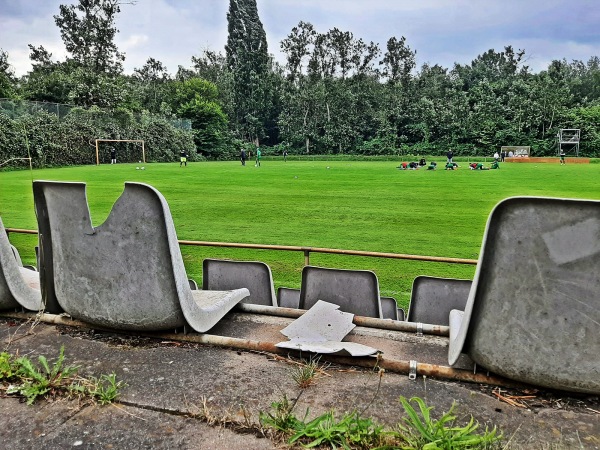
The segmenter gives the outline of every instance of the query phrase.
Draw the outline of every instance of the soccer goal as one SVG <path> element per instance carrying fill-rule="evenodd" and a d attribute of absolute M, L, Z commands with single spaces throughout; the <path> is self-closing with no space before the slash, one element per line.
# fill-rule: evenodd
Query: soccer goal
<path fill-rule="evenodd" d="M 138 140 L 116 139 L 95 139 L 96 157 L 96 164 L 99 165 L 100 161 L 99 153 L 100 143 L 112 142 L 113 143 L 128 143 L 141 144 L 141 157 L 142 157 L 141 161 L 145 163 L 145 149 L 144 140 Z"/>

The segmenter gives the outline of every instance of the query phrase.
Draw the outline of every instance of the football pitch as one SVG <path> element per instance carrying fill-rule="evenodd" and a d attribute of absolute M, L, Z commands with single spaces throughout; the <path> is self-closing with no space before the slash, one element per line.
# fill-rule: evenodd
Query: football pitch
<path fill-rule="evenodd" d="M 56 180 L 85 182 L 93 223 L 96 227 L 105 220 L 127 180 L 150 184 L 163 194 L 169 204 L 179 239 L 330 248 L 473 259 L 477 259 L 488 215 L 496 203 L 507 197 L 526 195 L 600 200 L 600 164 L 535 164 L 503 163 L 500 170 L 470 171 L 465 161 L 457 171 L 444 171 L 442 161 L 438 161 L 439 170 L 397 170 L 398 162 L 314 161 L 279 161 L 264 160 L 259 168 L 250 161 L 243 168 L 238 161 L 189 163 L 187 167 L 179 167 L 179 163 L 157 164 L 123 164 L 0 172 L 0 215 L 6 227 L 37 229 L 31 184 L 32 180 Z M 373 270 L 379 278 L 381 295 L 395 297 L 403 307 L 407 304 L 413 279 L 419 275 L 471 279 L 476 266 L 311 253 L 310 263 L 317 266 Z M 201 281 L 202 260 L 209 257 L 264 261 L 271 267 L 276 288 L 282 286 L 299 288 L 304 257 L 302 252 L 181 246 L 188 277 Z M 10 240 L 19 249 L 25 264 L 35 264 L 36 236 L 11 233 Z"/>

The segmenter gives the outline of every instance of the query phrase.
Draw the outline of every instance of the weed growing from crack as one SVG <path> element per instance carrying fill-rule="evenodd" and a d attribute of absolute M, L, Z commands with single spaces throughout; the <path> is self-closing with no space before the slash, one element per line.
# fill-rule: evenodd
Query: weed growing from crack
<path fill-rule="evenodd" d="M 284 394 L 282 401 L 272 403 L 272 411 L 267 413 L 260 412 L 260 425 L 272 428 L 286 436 L 288 444 L 300 444 L 307 448 L 327 446 L 333 449 L 374 449 L 437 450 L 474 449 L 485 450 L 497 448 L 502 437 L 495 427 L 491 430 L 486 429 L 482 434 L 477 432 L 479 425 L 472 416 L 465 426 L 456 425 L 456 417 L 454 413 L 455 404 L 437 420 L 433 419 L 430 413 L 433 407 L 427 407 L 424 401 L 416 396 L 409 400 L 400 396 L 401 404 L 407 416 L 395 430 L 386 430 L 369 417 L 362 417 L 360 412 L 355 410 L 337 419 L 333 409 L 307 422 L 308 409 L 304 419 L 298 419 L 292 412 L 296 402 L 291 403 Z M 413 407 L 411 403 L 417 404 L 418 410 Z"/>
<path fill-rule="evenodd" d="M 301 389 L 305 389 L 312 385 L 319 371 L 323 369 L 320 368 L 320 356 L 314 358 L 311 356 L 308 361 L 304 361 L 299 365 L 295 367 L 291 370 L 291 376 L 293 380 L 297 385 Z"/>
<path fill-rule="evenodd" d="M 427 407 L 422 398 L 414 397 L 409 400 L 400 396 L 400 401 L 407 415 L 404 419 L 404 424 L 398 424 L 398 435 L 412 448 L 428 450 L 443 449 L 489 449 L 503 437 L 497 433 L 496 426 L 491 431 L 486 428 L 483 434 L 476 433 L 479 425 L 472 416 L 467 424 L 461 427 L 455 424 L 457 418 L 454 414 L 456 403 L 451 406 L 450 410 L 442 415 L 440 419 L 434 420 L 430 414 L 433 407 Z M 417 405 L 419 412 L 412 406 L 411 401 Z"/>
<path fill-rule="evenodd" d="M 293 413 L 293 410 L 299 398 L 299 396 L 291 403 L 286 394 L 283 394 L 281 401 L 271 403 L 271 412 L 266 413 L 261 411 L 259 414 L 259 421 L 262 426 L 270 427 L 282 433 L 286 434 L 298 431 L 303 424 L 303 420 L 299 420 Z M 308 409 L 305 414 L 308 415 Z M 307 419 L 305 415 L 304 420 Z"/>
<path fill-rule="evenodd" d="M 0 353 L 0 390 L 5 390 L 7 394 L 15 394 L 25 397 L 28 405 L 33 404 L 39 397 L 58 396 L 63 395 L 67 397 L 84 397 L 92 399 L 103 405 L 113 402 L 119 394 L 119 390 L 125 385 L 122 381 L 117 381 L 115 373 L 108 375 L 102 375 L 98 378 L 92 377 L 87 378 L 77 375 L 80 366 L 68 366 L 64 364 L 64 346 L 62 346 L 57 359 L 53 364 L 49 363 L 45 356 L 39 356 L 37 366 L 27 357 L 16 357 L 6 352 Z"/>
<path fill-rule="evenodd" d="M 101 405 L 109 404 L 116 400 L 119 394 L 119 391 L 124 385 L 123 381 L 117 381 L 115 372 L 108 375 L 102 374 L 99 378 L 91 377 L 88 380 L 87 394 L 91 396 Z"/>
<path fill-rule="evenodd" d="M 335 412 L 331 410 L 307 423 L 302 422 L 297 432 L 289 439 L 289 443 L 301 442 L 303 446 L 309 448 L 324 445 L 329 445 L 334 449 L 341 447 L 348 450 L 352 448 L 373 448 L 383 444 L 383 427 L 375 424 L 371 418 L 362 418 L 357 411 L 345 414 L 337 421 L 335 417 Z"/>

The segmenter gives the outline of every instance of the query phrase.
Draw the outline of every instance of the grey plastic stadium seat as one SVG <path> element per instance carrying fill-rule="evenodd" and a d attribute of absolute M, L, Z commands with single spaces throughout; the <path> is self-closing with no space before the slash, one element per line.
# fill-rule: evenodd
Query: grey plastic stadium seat
<path fill-rule="evenodd" d="M 204 290 L 227 290 L 241 288 L 248 288 L 250 295 L 241 302 L 260 305 L 277 306 L 277 301 L 274 288 L 271 270 L 268 265 L 262 262 L 252 261 L 239 261 L 212 259 L 205 259 L 203 262 L 203 281 L 202 285 Z"/>
<path fill-rule="evenodd" d="M 430 324 L 448 326 L 449 322 L 449 314 L 452 309 L 464 310 L 472 284 L 471 280 L 441 278 L 424 276 L 417 276 L 413 282 L 411 296 L 408 313 L 407 321 L 412 322 L 418 322 Z"/>
<path fill-rule="evenodd" d="M 382 318 L 385 319 L 399 320 L 399 314 L 396 301 L 393 297 L 380 297 L 381 306 L 382 310 Z"/>
<path fill-rule="evenodd" d="M 17 248 L 11 244 L 10 245 L 11 249 L 14 257 L 19 267 L 23 267 L 23 264 L 19 253 Z"/>
<path fill-rule="evenodd" d="M 296 289 L 284 287 L 280 287 L 277 291 L 277 295 L 278 305 L 281 307 L 291 308 L 298 309 L 300 302 L 300 289 Z"/>
<path fill-rule="evenodd" d="M 39 311 L 42 307 L 42 298 L 40 288 L 40 282 L 39 273 L 22 267 L 18 256 L 18 252 L 9 242 L 2 220 L 0 218 L 0 309 L 9 309 L 21 307 L 34 311 Z"/>
<path fill-rule="evenodd" d="M 33 185 L 40 240 L 40 272 L 47 303 L 56 305 L 73 317 L 96 325 L 125 330 L 162 330 L 176 328 L 188 323 L 195 331 L 204 332 L 213 326 L 236 304 L 248 295 L 247 289 L 228 291 L 191 291 L 187 278 L 169 208 L 163 196 L 151 186 L 139 183 L 125 183 L 125 188 L 105 222 L 97 227 L 92 227 L 84 183 L 74 183 L 35 181 Z"/>
<path fill-rule="evenodd" d="M 405 312 L 403 308 L 397 308 L 398 320 L 400 321 L 404 321 L 406 320 L 406 316 Z"/>
<path fill-rule="evenodd" d="M 304 266 L 302 274 L 302 280 L 300 298 L 300 309 L 310 309 L 319 299 L 339 306 L 342 311 L 361 316 L 381 318 L 382 314 L 379 292 L 379 286 L 377 276 L 372 271 L 335 269 L 310 266 Z"/>
<path fill-rule="evenodd" d="M 482 367 L 511 379 L 555 389 L 600 394 L 600 202 L 530 197 L 517 197 L 504 200 L 495 207 L 488 220 L 480 256 L 473 283 L 464 312 L 452 311 L 450 322 L 449 364 L 455 364 L 463 351 Z"/>

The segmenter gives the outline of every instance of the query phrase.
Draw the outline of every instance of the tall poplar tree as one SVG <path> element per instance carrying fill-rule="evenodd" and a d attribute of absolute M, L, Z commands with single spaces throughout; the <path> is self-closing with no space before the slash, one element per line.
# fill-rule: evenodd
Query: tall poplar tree
<path fill-rule="evenodd" d="M 225 48 L 226 54 L 227 66 L 232 75 L 233 81 L 233 97 L 235 108 L 234 115 L 231 119 L 241 137 L 258 142 L 258 140 L 266 137 L 266 129 L 272 109 L 271 76 L 271 62 L 268 52 L 266 34 L 258 14 L 256 0 L 230 0 L 229 10 L 227 14 L 228 24 L 228 40 Z"/>

